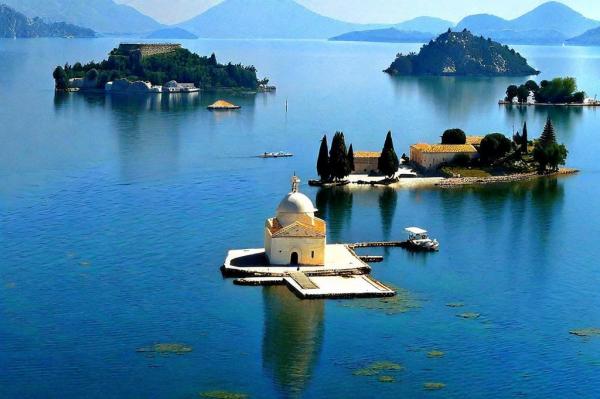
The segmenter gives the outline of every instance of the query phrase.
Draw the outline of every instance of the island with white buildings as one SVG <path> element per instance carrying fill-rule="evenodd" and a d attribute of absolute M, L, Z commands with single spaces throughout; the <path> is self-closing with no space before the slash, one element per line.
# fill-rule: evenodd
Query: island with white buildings
<path fill-rule="evenodd" d="M 360 258 L 349 245 L 337 244 L 327 244 L 326 233 L 326 222 L 315 216 L 316 209 L 310 199 L 299 191 L 300 179 L 296 175 L 292 179 L 292 190 L 280 201 L 275 217 L 267 219 L 264 228 L 264 248 L 250 249 L 230 250 L 221 269 L 225 277 L 236 277 L 235 283 L 242 285 L 286 285 L 298 296 L 303 299 L 328 298 L 377 297 L 393 296 L 396 294 L 394 290 L 370 276 L 371 267 Z"/>

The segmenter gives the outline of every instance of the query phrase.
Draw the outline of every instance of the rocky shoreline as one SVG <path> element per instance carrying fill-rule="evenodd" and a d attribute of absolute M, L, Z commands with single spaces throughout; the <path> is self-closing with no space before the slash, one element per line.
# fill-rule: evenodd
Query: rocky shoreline
<path fill-rule="evenodd" d="M 521 181 L 544 177 L 558 176 L 575 174 L 579 172 L 579 170 L 570 168 L 562 168 L 557 172 L 555 172 L 541 175 L 535 172 L 499 176 L 481 177 L 471 177 L 449 178 L 443 180 L 435 184 L 438 187 L 446 188 L 451 187 L 457 187 L 469 185 L 483 185 Z"/>

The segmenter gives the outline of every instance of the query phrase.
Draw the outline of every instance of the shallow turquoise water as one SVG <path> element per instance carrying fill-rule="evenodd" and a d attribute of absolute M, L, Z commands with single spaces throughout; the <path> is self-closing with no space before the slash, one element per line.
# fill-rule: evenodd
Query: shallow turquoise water
<path fill-rule="evenodd" d="M 0 223 L 0 397 L 17 398 L 143 398 L 190 398 L 209 390 L 243 391 L 254 397 L 385 397 L 598 397 L 600 393 L 600 338 L 584 339 L 569 335 L 570 329 L 600 326 L 598 244 L 600 213 L 597 163 L 599 115 L 596 109 L 507 109 L 495 105 L 512 79 L 392 78 L 380 72 L 398 52 L 418 48 L 414 45 L 329 43 L 316 41 L 191 41 L 183 45 L 203 53 L 215 51 L 220 60 L 253 64 L 279 88 L 276 94 L 227 97 L 243 106 L 242 112 L 223 114 L 204 110 L 217 96 L 126 99 L 118 97 L 72 95 L 55 97 L 50 74 L 55 64 L 103 57 L 120 40 L 0 40 Z M 415 141 L 435 140 L 446 127 L 461 127 L 473 135 L 497 131 L 508 133 L 527 119 L 530 135 L 539 133 L 548 114 L 554 119 L 559 138 L 570 148 L 569 165 L 583 170 L 581 174 L 568 178 L 482 188 L 446 190 L 347 190 L 319 191 L 303 185 L 302 190 L 314 200 L 328 222 L 331 243 L 400 238 L 406 225 L 427 226 L 443 245 L 439 255 L 413 255 L 400 250 L 368 250 L 368 254 L 385 254 L 385 262 L 374 265 L 374 276 L 409 293 L 409 312 L 373 308 L 377 301 L 299 301 L 285 289 L 236 287 L 220 276 L 219 269 L 228 248 L 261 247 L 263 219 L 272 215 L 294 171 L 306 180 L 312 176 L 320 137 L 341 129 L 358 150 L 378 150 L 388 129 L 394 132 L 396 148 L 405 149 Z M 600 49 L 549 47 L 519 47 L 544 78 L 572 74 L 590 95 L 600 91 Z M 380 359 L 402 363 L 406 370 L 394 373 L 396 383 L 383 384 L 375 377 L 355 377 L 352 372 Z M 135 350 L 159 342 L 185 343 L 195 348 L 190 354 L 150 357 Z M 261 160 L 252 155 L 281 149 L 296 153 L 293 159 Z M 447 386 L 439 392 L 424 392 L 424 382 L 442 382 Z M 476 321 L 457 318 L 462 311 L 482 314 Z M 442 359 L 426 358 L 432 348 L 446 352 Z M 464 302 L 464 308 L 447 308 L 449 302 Z"/>

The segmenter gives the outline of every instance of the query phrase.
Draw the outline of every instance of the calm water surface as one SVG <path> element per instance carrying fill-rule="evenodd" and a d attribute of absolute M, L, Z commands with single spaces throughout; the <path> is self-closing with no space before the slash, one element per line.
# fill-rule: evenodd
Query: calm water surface
<path fill-rule="evenodd" d="M 205 110 L 216 94 L 137 98 L 53 94 L 51 72 L 56 64 L 103 58 L 120 40 L 3 40 L 0 48 L 0 398 L 192 398 L 205 391 L 226 390 L 246 393 L 255 398 L 349 398 L 448 397 L 501 398 L 600 397 L 600 338 L 585 339 L 569 335 L 570 328 L 600 327 L 599 200 L 600 109 L 506 109 L 495 104 L 513 79 L 392 78 L 380 72 L 401 51 L 415 50 L 417 45 L 331 43 L 314 41 L 190 41 L 183 45 L 206 55 L 214 50 L 220 60 L 253 64 L 279 88 L 276 94 L 225 97 L 243 106 L 239 113 L 211 113 Z M 411 142 L 436 140 L 446 127 L 461 127 L 470 134 L 509 133 L 527 119 L 530 136 L 538 135 L 548 114 L 553 118 L 559 137 L 570 149 L 569 165 L 583 170 L 574 177 L 491 187 L 448 190 L 318 190 L 302 185 L 328 222 L 331 243 L 401 238 L 406 225 L 427 226 L 443 245 L 440 254 L 414 256 L 401 250 L 368 251 L 385 255 L 385 262 L 374 265 L 373 276 L 402 290 L 402 309 L 375 301 L 299 301 L 284 288 L 243 288 L 222 279 L 218 269 L 229 248 L 262 247 L 262 226 L 289 188 L 290 175 L 295 171 L 306 180 L 312 176 L 320 137 L 341 129 L 357 150 L 379 150 L 388 129 L 394 132 L 396 148 L 407 152 Z M 546 78 L 571 74 L 591 96 L 600 91 L 600 48 L 522 47 L 518 48 Z M 406 370 L 393 373 L 396 383 L 380 383 L 377 377 L 353 376 L 355 370 L 382 359 L 402 364 Z M 169 341 L 193 346 L 190 354 L 166 356 L 137 353 L 135 349 Z M 257 153 L 280 150 L 295 152 L 293 159 L 267 160 L 253 158 Z M 443 391 L 424 392 L 425 382 L 443 382 Z M 464 311 L 482 314 L 476 321 L 455 317 Z M 435 349 L 445 352 L 444 358 L 429 359 L 426 352 Z M 447 308 L 449 302 L 464 302 L 464 308 Z"/>

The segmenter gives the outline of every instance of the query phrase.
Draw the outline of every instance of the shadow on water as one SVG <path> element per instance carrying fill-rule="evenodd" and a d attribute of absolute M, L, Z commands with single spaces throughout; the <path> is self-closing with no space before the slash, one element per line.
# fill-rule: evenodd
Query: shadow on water
<path fill-rule="evenodd" d="M 344 187 L 331 187 L 329 188 L 320 188 L 316 195 L 316 206 L 318 210 L 317 215 L 318 217 L 327 221 L 330 239 L 334 242 L 340 242 L 342 232 L 344 228 L 349 226 L 351 220 L 353 201 L 353 196 L 352 191 Z"/>
<path fill-rule="evenodd" d="M 292 294 L 285 286 L 273 286 L 263 288 L 264 317 L 265 315 L 263 343 L 263 368 L 271 374 L 283 397 L 288 398 L 299 398 L 308 386 L 321 351 L 324 332 L 324 302 L 319 300 L 309 301 L 302 301 Z"/>
<path fill-rule="evenodd" d="M 398 194 L 396 190 L 389 187 L 385 187 L 379 196 L 378 200 L 382 223 L 383 237 L 385 241 L 389 241 L 393 224 L 393 221 L 396 210 L 398 199 Z"/>

